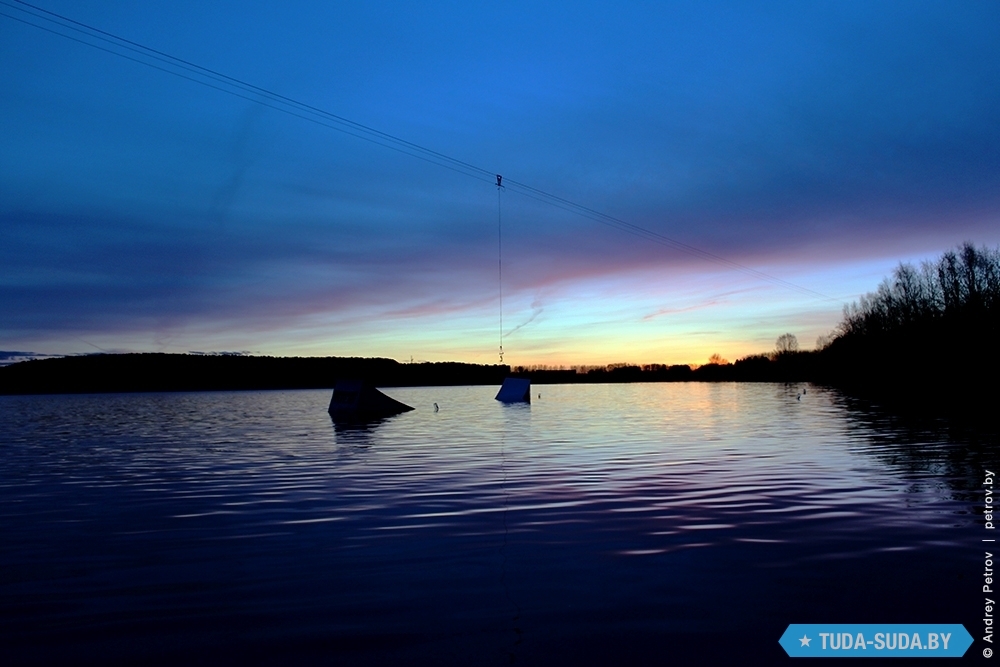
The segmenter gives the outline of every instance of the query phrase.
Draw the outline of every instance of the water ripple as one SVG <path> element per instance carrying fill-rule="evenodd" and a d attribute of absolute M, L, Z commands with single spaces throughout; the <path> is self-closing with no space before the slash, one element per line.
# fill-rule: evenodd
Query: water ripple
<path fill-rule="evenodd" d="M 796 401 L 798 386 L 760 384 L 552 385 L 535 405 L 504 406 L 492 400 L 492 387 L 400 388 L 385 391 L 418 409 L 364 429 L 334 426 L 325 412 L 328 391 L 0 397 L 0 528 L 4 537 L 0 606 L 5 618 L 17 618 L 4 639 L 34 648 L 56 628 L 75 628 L 77 645 L 92 645 L 83 635 L 153 637 L 186 632 L 191 646 L 208 647 L 221 636 L 245 636 L 242 623 L 270 628 L 268 636 L 279 643 L 310 633 L 343 634 L 365 617 L 381 633 L 437 638 L 442 617 L 477 638 L 502 634 L 515 597 L 519 632 L 533 623 L 569 623 L 559 600 L 587 609 L 597 584 L 603 610 L 651 609 L 645 622 L 679 627 L 691 621 L 672 604 L 700 605 L 696 589 L 722 582 L 732 590 L 751 585 L 728 574 L 733 562 L 750 563 L 760 571 L 807 572 L 812 563 L 922 556 L 927 563 L 959 543 L 975 523 L 965 491 L 971 484 L 951 439 L 922 431 L 918 436 L 856 416 L 837 394 L 810 386 L 807 400 Z M 788 605 L 800 594 L 795 579 L 768 578 L 769 598 Z M 645 596 L 652 590 L 671 591 L 652 607 Z M 428 601 L 433 601 L 438 625 L 429 625 Z"/>

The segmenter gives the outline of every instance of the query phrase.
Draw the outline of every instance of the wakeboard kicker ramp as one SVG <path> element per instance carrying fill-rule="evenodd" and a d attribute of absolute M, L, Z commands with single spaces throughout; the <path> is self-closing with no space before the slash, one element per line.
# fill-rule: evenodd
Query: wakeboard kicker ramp
<path fill-rule="evenodd" d="M 359 380 L 341 380 L 336 383 L 328 410 L 335 422 L 361 422 L 379 419 L 410 411 L 415 409 L 384 394 L 369 383 Z"/>
<path fill-rule="evenodd" d="M 530 394 L 531 388 L 529 379 L 524 378 L 506 377 L 495 399 L 504 403 L 530 402 Z"/>

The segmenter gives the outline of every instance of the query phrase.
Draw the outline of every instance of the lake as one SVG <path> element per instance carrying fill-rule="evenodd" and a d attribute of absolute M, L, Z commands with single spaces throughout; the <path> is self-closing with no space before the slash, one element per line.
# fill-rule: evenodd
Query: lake
<path fill-rule="evenodd" d="M 963 622 L 976 640 L 968 655 L 981 651 L 983 551 L 982 477 L 992 445 L 988 437 L 939 421 L 905 422 L 818 386 L 799 384 L 668 383 L 609 385 L 535 385 L 531 405 L 503 405 L 493 400 L 497 387 L 388 388 L 383 391 L 417 409 L 366 427 L 336 427 L 326 412 L 330 391 L 301 391 L 23 396 L 0 396 L 0 660 L 5 664 L 322 664 L 387 665 L 786 664 L 778 640 L 788 623 Z"/>

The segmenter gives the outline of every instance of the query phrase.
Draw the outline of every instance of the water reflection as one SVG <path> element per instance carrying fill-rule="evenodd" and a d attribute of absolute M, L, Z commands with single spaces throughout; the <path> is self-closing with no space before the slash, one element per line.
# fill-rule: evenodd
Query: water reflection
<path fill-rule="evenodd" d="M 516 662 L 518 654 L 518 648 L 522 641 L 523 630 L 520 626 L 521 614 L 521 608 L 515 599 L 508 581 L 508 549 L 511 538 L 508 520 L 510 505 L 507 476 L 506 431 L 500 433 L 499 449 L 500 475 L 500 496 L 502 504 L 502 542 L 499 549 L 500 559 L 500 581 L 504 597 L 511 610 L 510 614 L 509 629 L 512 634 L 508 651 L 508 659 L 510 663 Z M 508 420 L 518 418 L 524 419 L 524 408 L 530 407 L 530 403 L 502 403 L 503 409 L 514 409 L 510 414 L 505 414 Z"/>
<path fill-rule="evenodd" d="M 977 528 L 968 516 L 990 441 L 965 438 L 950 427 L 905 424 L 816 386 L 712 384 L 546 386 L 539 402 L 504 405 L 493 400 L 495 387 L 398 388 L 390 393 L 417 410 L 368 424 L 331 424 L 325 391 L 70 397 L 0 397 L 0 569 L 0 616 L 10 620 L 0 638 L 16 658 L 148 663 L 153 646 L 171 647 L 160 658 L 171 663 L 239 657 L 261 662 L 433 663 L 648 664 L 662 660 L 666 641 L 677 661 L 695 664 L 699 655 L 681 656 L 692 635 L 730 627 L 745 649 L 768 658 L 787 622 L 811 618 L 857 623 L 936 613 L 960 620 L 966 605 L 955 580 L 967 557 L 956 550 Z M 626 644 L 634 653 L 608 652 Z"/>
<path fill-rule="evenodd" d="M 887 467 L 898 471 L 907 478 L 929 484 L 945 484 L 951 489 L 953 498 L 966 503 L 981 504 L 983 472 L 997 463 L 993 449 L 1000 438 L 994 426 L 980 421 L 972 422 L 935 415 L 924 415 L 887 409 L 869 400 L 835 392 L 834 402 L 844 410 L 850 430 L 858 435 L 862 444 L 858 449 Z"/>
<path fill-rule="evenodd" d="M 340 446 L 367 448 L 371 446 L 377 429 L 390 420 L 382 418 L 369 421 L 359 422 L 339 421 L 331 418 L 331 422 L 335 436 L 335 442 Z"/>

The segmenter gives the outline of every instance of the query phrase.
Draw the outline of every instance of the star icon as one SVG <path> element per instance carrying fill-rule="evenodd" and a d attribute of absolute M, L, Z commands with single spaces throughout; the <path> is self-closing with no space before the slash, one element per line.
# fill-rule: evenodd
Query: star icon
<path fill-rule="evenodd" d="M 808 647 L 810 643 L 811 640 L 812 639 L 805 635 L 803 637 L 799 639 L 800 643 L 800 647 Z"/>

